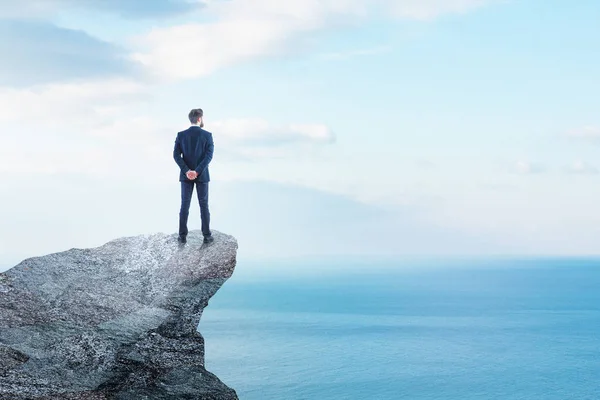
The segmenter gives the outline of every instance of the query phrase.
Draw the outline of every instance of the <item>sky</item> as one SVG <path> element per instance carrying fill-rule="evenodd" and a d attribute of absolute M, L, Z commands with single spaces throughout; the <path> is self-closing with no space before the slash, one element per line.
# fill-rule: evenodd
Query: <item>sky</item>
<path fill-rule="evenodd" d="M 177 233 L 180 196 L 179 169 L 171 157 L 175 135 L 189 126 L 187 115 L 191 108 L 204 108 L 206 129 L 213 133 L 215 145 L 209 197 L 213 229 L 236 236 L 242 258 L 265 259 L 311 256 L 496 255 L 598 255 L 600 234 L 600 41 L 600 5 L 597 1 L 485 0 L 150 0 L 143 2 L 119 0 L 0 0 L 0 203 L 0 269 L 10 267 L 25 258 L 73 248 L 95 247 L 118 237 L 160 232 Z M 192 203 L 190 229 L 200 228 L 198 203 Z"/>

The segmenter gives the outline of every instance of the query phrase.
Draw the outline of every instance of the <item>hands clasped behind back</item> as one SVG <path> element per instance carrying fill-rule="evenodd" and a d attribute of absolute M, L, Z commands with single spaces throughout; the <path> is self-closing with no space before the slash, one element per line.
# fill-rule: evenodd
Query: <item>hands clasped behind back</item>
<path fill-rule="evenodd" d="M 187 179 L 191 180 L 195 180 L 198 176 L 198 173 L 196 171 L 190 170 L 186 172 L 186 175 Z"/>

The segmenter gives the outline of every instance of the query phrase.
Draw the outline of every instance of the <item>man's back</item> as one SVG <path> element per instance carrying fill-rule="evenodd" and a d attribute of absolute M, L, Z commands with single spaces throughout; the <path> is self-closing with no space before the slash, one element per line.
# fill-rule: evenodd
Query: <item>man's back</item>
<path fill-rule="evenodd" d="M 195 181 L 206 182 L 210 182 L 210 176 L 208 166 L 213 156 L 214 146 L 212 134 L 198 126 L 193 126 L 185 130 L 178 133 L 175 143 L 174 156 L 175 160 L 180 166 L 180 181 L 189 181 L 185 175 L 185 169 L 194 170 L 199 174 Z M 183 162 L 183 166 L 177 158 L 181 158 L 183 154 Z"/>
<path fill-rule="evenodd" d="M 188 227 L 187 223 L 192 195 L 195 187 L 197 191 L 202 227 L 203 243 L 209 243 L 214 241 L 210 228 L 210 215 L 208 203 L 209 175 L 208 166 L 213 157 L 214 145 L 211 133 L 203 129 L 203 110 L 198 108 L 190 111 L 188 118 L 192 126 L 184 131 L 178 132 L 173 152 L 173 157 L 180 169 L 181 195 L 181 205 L 179 215 L 179 232 L 178 241 L 183 244 L 187 242 Z"/>

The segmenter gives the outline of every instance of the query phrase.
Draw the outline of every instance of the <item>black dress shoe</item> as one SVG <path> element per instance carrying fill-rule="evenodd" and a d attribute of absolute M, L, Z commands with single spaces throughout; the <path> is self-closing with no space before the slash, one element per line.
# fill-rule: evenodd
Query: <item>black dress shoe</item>
<path fill-rule="evenodd" d="M 205 236 L 203 240 L 203 243 L 210 243 L 214 241 L 214 237 L 212 235 L 210 236 Z"/>
<path fill-rule="evenodd" d="M 184 244 L 188 241 L 187 240 L 185 235 L 179 235 L 178 238 L 178 242 L 182 244 Z"/>

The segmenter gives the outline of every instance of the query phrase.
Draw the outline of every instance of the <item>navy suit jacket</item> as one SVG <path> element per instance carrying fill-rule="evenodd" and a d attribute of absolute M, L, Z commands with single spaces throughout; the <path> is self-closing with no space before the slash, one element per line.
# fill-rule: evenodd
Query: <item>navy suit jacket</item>
<path fill-rule="evenodd" d="M 178 132 L 175 142 L 173 156 L 180 169 L 180 176 L 179 181 L 196 182 L 209 182 L 210 178 L 208 166 L 213 157 L 214 145 L 211 133 L 197 126 L 192 126 L 186 130 Z M 186 171 L 193 170 L 198 173 L 198 177 L 194 180 L 189 180 L 186 176 Z"/>

